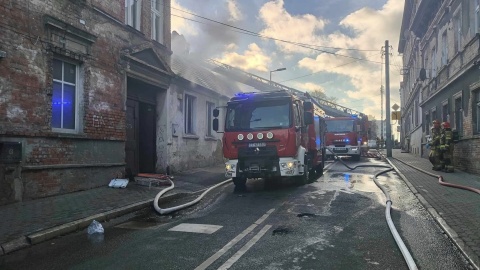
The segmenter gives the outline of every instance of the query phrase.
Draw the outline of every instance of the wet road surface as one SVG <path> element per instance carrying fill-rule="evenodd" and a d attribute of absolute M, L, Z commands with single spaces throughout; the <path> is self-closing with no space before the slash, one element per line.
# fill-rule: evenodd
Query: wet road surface
<path fill-rule="evenodd" d="M 150 209 L 105 224 L 105 235 L 88 236 L 85 231 L 65 236 L 0 258 L 0 268 L 11 269 L 230 269 L 408 269 L 385 221 L 385 196 L 372 180 L 372 175 L 382 170 L 378 168 L 359 168 L 352 171 L 337 162 L 328 167 L 324 175 L 311 184 L 300 186 L 288 183 L 266 187 L 262 179 L 247 181 L 248 193 L 234 193 L 232 185 L 221 187 L 210 194 L 198 205 L 167 216 L 160 216 Z M 379 182 L 388 189 L 393 202 L 392 219 L 420 269 L 468 269 L 466 262 L 430 216 L 395 173 L 390 172 L 378 177 Z M 372 159 L 362 159 L 361 164 L 386 164 Z M 170 202 L 170 206 L 181 204 L 195 197 Z M 348 162 L 351 167 L 360 163 Z"/>

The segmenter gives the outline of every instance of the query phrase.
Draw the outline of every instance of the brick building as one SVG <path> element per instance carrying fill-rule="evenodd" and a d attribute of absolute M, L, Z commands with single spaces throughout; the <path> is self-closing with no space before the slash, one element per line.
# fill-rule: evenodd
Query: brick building
<path fill-rule="evenodd" d="M 406 148 L 412 153 L 419 156 L 428 157 L 428 150 L 425 146 L 433 120 L 446 121 L 450 122 L 452 129 L 459 131 L 460 139 L 455 143 L 454 162 L 456 168 L 472 173 L 480 174 L 480 74 L 479 66 L 480 53 L 480 1 L 456 0 L 406 0 L 402 24 L 398 51 L 403 54 L 403 79 L 400 90 L 402 107 L 402 113 L 401 136 Z"/>
<path fill-rule="evenodd" d="M 162 141 L 167 141 L 162 132 L 168 120 L 161 116 L 168 104 L 167 91 L 174 75 L 170 67 L 170 0 L 117 0 L 113 1 L 91 0 L 18 1 L 8 0 L 0 2 L 0 98 L 0 204 L 80 190 L 105 185 L 112 177 L 123 174 L 126 167 L 134 171 L 154 172 L 164 169 L 159 167 L 160 161 L 169 158 L 157 153 Z"/>

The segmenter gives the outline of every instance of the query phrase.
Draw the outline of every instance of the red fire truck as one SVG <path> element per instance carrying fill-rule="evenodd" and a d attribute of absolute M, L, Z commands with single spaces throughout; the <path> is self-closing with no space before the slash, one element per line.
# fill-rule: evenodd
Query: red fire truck
<path fill-rule="evenodd" d="M 353 115 L 349 117 L 338 117 L 326 118 L 325 121 L 326 125 L 325 144 L 328 149 L 326 154 L 327 158 L 331 158 L 334 154 L 341 156 L 350 156 L 352 160 L 359 161 L 363 150 L 368 150 L 367 144 L 368 140 L 369 124 L 368 117 L 362 113 L 358 115 Z"/>
<path fill-rule="evenodd" d="M 319 175 L 323 174 L 325 152 L 324 147 L 324 111 L 314 104 L 309 95 L 302 95 L 291 93 L 285 90 L 271 92 L 239 93 L 230 100 L 226 107 L 223 140 L 223 154 L 226 159 L 226 175 L 233 178 L 236 188 L 244 188 L 247 178 L 263 178 L 267 181 L 273 181 L 282 177 L 293 177 L 301 184 L 308 183 L 312 178 L 312 174 Z M 213 114 L 214 118 L 213 125 L 214 130 L 219 131 L 219 110 L 215 109 Z"/>

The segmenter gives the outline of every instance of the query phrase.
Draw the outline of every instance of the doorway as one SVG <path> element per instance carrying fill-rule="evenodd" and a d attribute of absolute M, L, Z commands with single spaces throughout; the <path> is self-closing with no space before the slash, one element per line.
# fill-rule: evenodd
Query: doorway
<path fill-rule="evenodd" d="M 140 173 L 155 173 L 156 155 L 156 93 L 157 89 L 153 86 L 135 79 L 127 78 L 127 100 L 126 105 L 127 109 L 126 116 L 126 138 L 125 149 L 127 170 L 130 169 L 133 175 Z"/>

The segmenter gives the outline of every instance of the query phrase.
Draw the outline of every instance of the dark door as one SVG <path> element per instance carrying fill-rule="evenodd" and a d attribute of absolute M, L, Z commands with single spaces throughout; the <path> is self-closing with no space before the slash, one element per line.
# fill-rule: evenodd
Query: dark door
<path fill-rule="evenodd" d="M 127 99 L 126 130 L 126 142 L 125 146 L 126 158 L 126 163 L 127 169 L 130 169 L 134 176 L 139 172 L 138 161 L 138 138 L 139 122 L 138 124 L 139 115 L 138 102 L 134 100 Z"/>
<path fill-rule="evenodd" d="M 139 152 L 139 171 L 142 172 L 151 173 L 155 172 L 156 154 L 156 137 L 155 126 L 156 122 L 155 105 L 139 102 Z"/>

